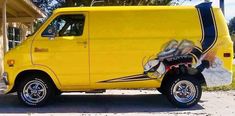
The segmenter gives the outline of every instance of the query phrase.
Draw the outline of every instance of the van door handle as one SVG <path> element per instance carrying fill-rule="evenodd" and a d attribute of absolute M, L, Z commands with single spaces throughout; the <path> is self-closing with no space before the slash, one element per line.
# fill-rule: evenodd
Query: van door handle
<path fill-rule="evenodd" d="M 87 42 L 86 41 L 80 42 L 82 41 L 77 41 L 77 44 L 87 44 Z"/>
<path fill-rule="evenodd" d="M 48 48 L 41 48 L 35 47 L 34 50 L 34 52 L 48 52 Z"/>
<path fill-rule="evenodd" d="M 87 41 L 77 41 L 77 44 L 83 44 L 85 49 L 87 46 Z"/>

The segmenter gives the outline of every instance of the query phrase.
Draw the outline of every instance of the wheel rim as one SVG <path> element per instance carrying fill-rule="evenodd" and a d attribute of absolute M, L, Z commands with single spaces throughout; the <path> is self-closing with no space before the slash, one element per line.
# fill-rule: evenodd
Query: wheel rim
<path fill-rule="evenodd" d="M 183 81 L 179 81 L 178 84 L 177 82 L 173 89 L 173 94 L 175 99 L 179 102 L 183 103 L 187 103 L 191 101 L 195 98 L 196 93 L 196 89 L 194 85 L 189 81 L 185 80 L 181 80 Z"/>
<path fill-rule="evenodd" d="M 44 83 L 38 80 L 34 80 L 30 81 L 24 86 L 23 91 L 23 96 L 25 99 L 27 101 L 31 103 L 38 103 L 44 99 L 47 93 L 46 87 Z"/>

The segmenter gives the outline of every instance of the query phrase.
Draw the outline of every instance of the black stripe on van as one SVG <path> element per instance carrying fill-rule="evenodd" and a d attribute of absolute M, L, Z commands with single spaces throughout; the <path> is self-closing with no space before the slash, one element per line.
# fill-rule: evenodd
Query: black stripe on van
<path fill-rule="evenodd" d="M 101 81 L 98 83 L 107 83 L 120 82 L 124 82 L 137 81 L 152 80 L 152 78 L 150 78 L 144 74 L 137 74 L 139 75 L 134 75 L 118 78 L 116 78 L 108 80 Z"/>
<path fill-rule="evenodd" d="M 207 52 L 213 47 L 217 40 L 217 29 L 215 20 L 213 10 L 211 6 L 212 3 L 210 2 L 208 3 L 203 3 L 196 6 L 196 8 L 197 8 L 200 21 L 201 24 L 202 34 L 201 44 L 203 53 L 205 53 Z"/>
<path fill-rule="evenodd" d="M 195 46 L 191 53 L 189 54 L 193 55 L 194 58 L 197 62 L 199 60 L 202 55 L 202 50 L 199 48 Z"/>

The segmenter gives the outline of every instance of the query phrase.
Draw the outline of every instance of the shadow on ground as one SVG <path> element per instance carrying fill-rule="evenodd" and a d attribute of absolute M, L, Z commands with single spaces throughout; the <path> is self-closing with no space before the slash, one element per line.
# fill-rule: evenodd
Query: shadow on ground
<path fill-rule="evenodd" d="M 28 113 L 26 112 L 35 113 L 118 113 L 139 112 L 161 112 L 182 111 L 195 110 L 199 110 L 203 109 L 203 107 L 199 105 L 197 105 L 191 108 L 183 109 L 176 108 L 169 103 L 167 99 L 163 95 L 159 94 L 149 94 L 147 95 L 63 95 L 53 99 L 53 101 L 45 106 L 38 108 L 33 108 L 25 106 L 20 103 L 15 95 L 1 95 L 0 98 L 0 113 Z"/>

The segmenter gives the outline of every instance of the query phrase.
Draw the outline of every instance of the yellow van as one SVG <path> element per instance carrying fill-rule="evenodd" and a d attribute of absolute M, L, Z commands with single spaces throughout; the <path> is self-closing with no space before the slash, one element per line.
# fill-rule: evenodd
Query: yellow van
<path fill-rule="evenodd" d="M 39 29 L 20 45 L 6 53 L 4 60 L 4 67 L 5 71 L 3 77 L 7 87 L 6 93 L 17 92 L 20 100 L 25 104 L 31 106 L 39 106 L 45 104 L 50 98 L 63 92 L 103 92 L 107 89 L 117 89 L 156 88 L 168 98 L 170 102 L 178 107 L 189 107 L 195 105 L 199 101 L 202 91 L 200 86 L 205 85 L 211 87 L 231 84 L 232 77 L 233 44 L 229 35 L 225 19 L 220 9 L 211 7 L 211 3 L 203 3 L 196 6 L 148 6 L 116 7 L 84 7 L 62 8 L 55 10 L 52 14 L 42 25 Z"/>

